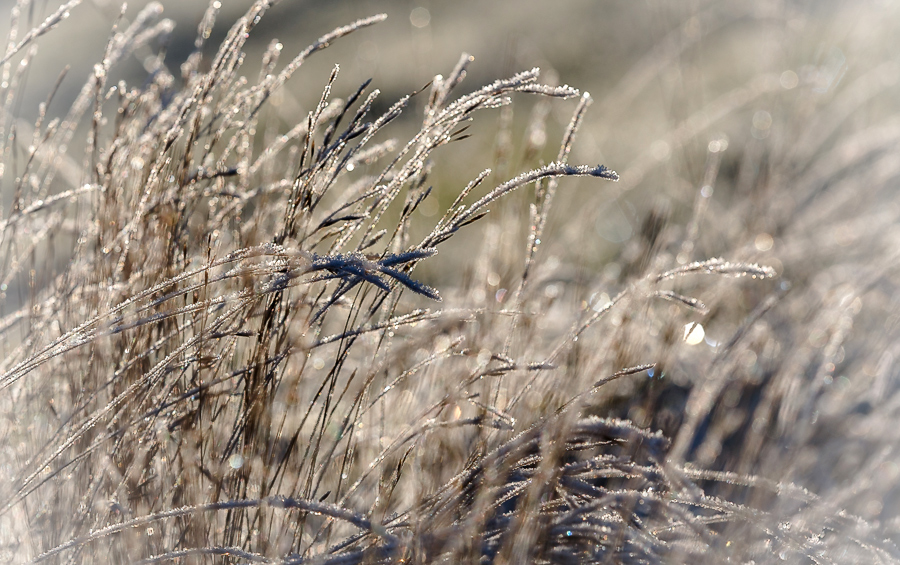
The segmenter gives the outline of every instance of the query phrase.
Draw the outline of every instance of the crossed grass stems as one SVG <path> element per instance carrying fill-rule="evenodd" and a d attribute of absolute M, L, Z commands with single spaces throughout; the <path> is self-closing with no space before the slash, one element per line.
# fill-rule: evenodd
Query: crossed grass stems
<path fill-rule="evenodd" d="M 667 459 L 669 441 L 624 421 L 583 416 L 593 394 L 608 382 L 653 368 L 645 362 L 616 371 L 526 424 L 509 415 L 542 375 L 551 372 L 589 328 L 624 301 L 658 297 L 704 314 L 702 301 L 658 286 L 667 281 L 697 273 L 769 279 L 775 273 L 767 267 L 714 259 L 696 262 L 634 283 L 602 308 L 584 310 L 543 361 L 521 361 L 494 351 L 434 405 L 418 411 L 412 425 L 383 447 L 355 447 L 352 429 L 415 375 L 450 358 L 475 356 L 457 338 L 417 363 L 389 354 L 395 331 L 439 326 L 448 316 L 470 321 L 485 313 L 483 308 L 399 311 L 403 289 L 432 300 L 442 300 L 438 290 L 413 278 L 410 272 L 458 232 L 488 215 L 488 206 L 524 186 L 535 183 L 523 273 L 508 310 L 513 336 L 520 322 L 559 177 L 584 176 L 618 180 L 607 167 L 568 165 L 570 150 L 591 98 L 570 87 L 539 84 L 537 68 L 451 99 L 473 59 L 465 54 L 446 78 L 438 76 L 429 86 L 422 128 L 404 146 L 374 138 L 407 109 L 413 96 L 403 97 L 379 117 L 367 122 L 378 93 L 364 84 L 345 101 L 331 99 L 336 66 L 314 111 L 285 134 L 272 137 L 254 159 L 253 148 L 265 104 L 311 55 L 351 32 L 381 21 L 384 15 L 365 19 L 326 34 L 276 73 L 281 44 L 270 44 L 256 85 L 239 76 L 244 42 L 269 5 L 259 1 L 232 27 L 206 72 L 201 71 L 202 49 L 220 7 L 212 2 L 198 31 L 197 50 L 182 67 L 183 88 L 172 91 L 173 77 L 160 57 L 144 59 L 153 72 L 149 87 L 107 86 L 110 68 L 172 28 L 152 4 L 129 27 L 112 35 L 106 53 L 64 120 L 44 124 L 44 103 L 34 137 L 12 214 L 2 225 L 8 283 L 22 267 L 11 241 L 19 225 L 44 215 L 44 231 L 60 230 L 65 218 L 55 209 L 89 196 L 70 262 L 29 304 L 0 320 L 4 333 L 28 324 L 22 344 L 0 364 L 2 390 L 41 395 L 52 385 L 36 383 L 57 371 L 75 382 L 68 407 L 59 399 L 60 423 L 21 464 L 3 494 L 2 514 L 10 516 L 34 498 L 43 501 L 35 525 L 41 539 L 34 561 L 86 559 L 106 541 L 113 555 L 157 562 L 189 556 L 230 556 L 244 561 L 354 563 L 464 556 L 517 563 L 522 559 L 568 562 L 703 558 L 715 542 L 715 523 L 749 522 L 766 535 L 745 542 L 754 552 L 780 546 L 815 558 L 814 529 L 772 530 L 765 512 L 704 494 L 694 481 L 725 482 L 737 489 L 774 492 L 803 506 L 816 500 L 806 491 L 752 477 L 697 470 Z M 432 189 L 426 187 L 433 151 L 465 137 L 465 125 L 478 110 L 507 106 L 516 92 L 555 98 L 580 98 L 555 160 L 501 184 L 467 206 L 464 201 L 492 175 L 487 169 L 465 187 L 423 241 L 411 245 L 410 224 Z M 476 441 L 453 478 L 398 510 L 387 513 L 406 460 L 421 438 L 436 430 L 474 428 Z M 276 417 L 279 390 L 310 380 L 310 353 L 336 346 L 332 364 L 305 406 L 291 406 L 301 422 Z M 85 161 L 91 182 L 53 193 L 54 180 L 75 166 L 64 149 L 84 119 L 90 126 Z M 481 381 L 520 373 L 531 375 L 504 408 L 468 389 Z M 397 377 L 376 391 L 374 369 L 358 384 L 359 369 L 344 369 L 354 353 L 368 348 L 372 365 L 401 360 Z M 3 60 L 5 64 L 58 22 L 60 11 L 12 45 Z M 158 499 L 136 518 L 121 495 L 149 491 Z M 437 416 L 459 400 L 478 408 L 476 415 L 447 422 Z M 383 227 L 386 215 L 405 191 L 405 200 L 392 230 Z M 143 539 L 134 531 L 154 524 L 163 532 Z M 221 470 L 239 454 L 247 462 L 226 473 Z M 833 529 L 852 527 L 852 519 L 838 514 Z M 350 175 L 389 160 L 377 174 Z M 105 108 L 113 100 L 116 119 L 104 124 Z M 198 449 L 199 471 L 183 461 Z M 15 93 L 22 75 L 15 75 L 7 91 Z M 347 508 L 370 505 L 365 515 Z"/>

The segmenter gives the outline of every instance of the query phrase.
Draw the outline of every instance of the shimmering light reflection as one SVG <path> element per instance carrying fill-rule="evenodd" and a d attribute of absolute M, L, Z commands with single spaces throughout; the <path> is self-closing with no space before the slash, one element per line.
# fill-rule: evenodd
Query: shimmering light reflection
<path fill-rule="evenodd" d="M 684 330 L 684 341 L 689 345 L 696 345 L 701 343 L 704 341 L 705 331 L 702 325 L 696 322 L 692 322 L 685 325 Z"/>

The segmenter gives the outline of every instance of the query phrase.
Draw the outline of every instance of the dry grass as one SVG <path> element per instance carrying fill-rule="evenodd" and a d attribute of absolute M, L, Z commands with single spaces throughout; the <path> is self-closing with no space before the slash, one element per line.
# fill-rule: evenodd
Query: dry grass
<path fill-rule="evenodd" d="M 337 66 L 312 110 L 286 123 L 270 102 L 311 55 L 384 18 L 376 16 L 336 29 L 284 63 L 281 44 L 272 40 L 254 77 L 243 77 L 246 43 L 269 6 L 260 0 L 231 29 L 213 56 L 202 55 L 219 6 L 210 4 L 190 58 L 173 72 L 154 42 L 173 27 L 152 4 L 130 23 L 121 18 L 100 61 L 64 117 L 54 118 L 43 103 L 34 124 L 19 118 L 20 92 L 37 42 L 70 6 L 28 32 L 15 12 L 2 71 L 0 130 L 5 210 L 0 218 L 0 415 L 0 558 L 16 562 L 174 562 L 381 563 L 394 562 L 589 563 L 725 562 L 870 563 L 900 561 L 898 401 L 897 201 L 896 117 L 854 127 L 841 125 L 877 94 L 895 88 L 897 64 L 885 63 L 853 79 L 828 104 L 812 107 L 803 95 L 821 87 L 828 63 L 815 72 L 760 76 L 687 117 L 618 174 L 605 166 L 569 164 L 593 99 L 532 69 L 465 92 L 469 55 L 421 91 L 384 105 L 368 83 L 340 94 Z M 698 163 L 686 206 L 659 203 L 603 265 L 578 265 L 574 257 L 596 235 L 597 191 L 620 196 L 640 186 L 675 149 Z M 442 171 L 435 192 L 432 172 L 469 134 L 469 124 L 501 108 L 494 155 L 495 169 Z M 752 136 L 727 140 L 709 129 L 718 120 L 741 119 L 746 103 L 768 95 L 795 109 L 779 128 L 768 111 L 752 114 Z M 669 38 L 601 105 L 614 108 L 681 45 Z M 138 53 L 148 74 L 142 86 L 109 83 L 113 69 Z M 555 104 L 570 115 L 555 149 L 545 148 Z M 390 137 L 399 122 L 415 114 L 420 126 L 409 140 Z M 508 108 L 536 97 L 528 123 L 521 129 Z"/>

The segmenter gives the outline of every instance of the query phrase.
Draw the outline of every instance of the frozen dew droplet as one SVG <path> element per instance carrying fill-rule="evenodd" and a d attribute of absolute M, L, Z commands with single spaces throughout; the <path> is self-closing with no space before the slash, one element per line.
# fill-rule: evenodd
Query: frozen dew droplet
<path fill-rule="evenodd" d="M 431 17 L 429 11 L 425 8 L 420 6 L 413 9 L 410 14 L 410 21 L 413 26 L 419 28 L 423 28 L 429 25 Z"/>
<path fill-rule="evenodd" d="M 789 70 L 785 70 L 781 75 L 779 80 L 780 84 L 784 89 L 789 90 L 795 88 L 799 83 L 799 78 L 796 72 Z"/>
<path fill-rule="evenodd" d="M 663 140 L 656 140 L 650 146 L 650 152 L 655 159 L 661 162 L 667 161 L 671 155 L 671 149 L 669 144 Z"/>
<path fill-rule="evenodd" d="M 774 244 L 774 239 L 770 234 L 766 233 L 761 233 L 755 238 L 754 245 L 758 251 L 767 251 L 771 250 Z"/>
<path fill-rule="evenodd" d="M 760 110 L 755 113 L 752 120 L 753 126 L 757 129 L 762 130 L 766 130 L 770 128 L 772 124 L 773 120 L 771 114 L 764 110 Z"/>

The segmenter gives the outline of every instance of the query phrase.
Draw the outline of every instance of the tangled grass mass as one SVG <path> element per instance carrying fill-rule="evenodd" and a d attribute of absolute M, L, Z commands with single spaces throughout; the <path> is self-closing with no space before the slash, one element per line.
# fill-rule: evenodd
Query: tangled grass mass
<path fill-rule="evenodd" d="M 874 112 L 874 100 L 896 94 L 897 64 L 877 62 L 822 87 L 829 64 L 754 78 L 671 127 L 632 161 L 576 164 L 581 137 L 600 136 L 588 123 L 593 98 L 535 68 L 481 85 L 465 80 L 475 63 L 469 54 L 418 91 L 388 102 L 370 82 L 347 88 L 336 65 L 312 108 L 286 119 L 280 100 L 309 57 L 385 19 L 381 14 L 334 29 L 291 58 L 276 39 L 252 65 L 245 49 L 271 3 L 257 0 L 215 47 L 207 44 L 219 25 L 220 2 L 209 4 L 188 58 L 170 64 L 163 47 L 174 26 L 153 2 L 128 20 L 123 9 L 102 56 L 62 116 L 52 115 L 55 88 L 43 102 L 22 97 L 38 44 L 79 2 L 72 0 L 39 22 L 27 0 L 13 8 L 0 85 L 0 205 L 0 561 L 38 563 L 811 563 L 892 563 L 900 561 L 900 418 L 898 264 L 900 120 Z M 599 103 L 606 117 L 688 47 L 677 29 Z M 635 208 L 627 199 L 649 184 L 669 196 Z M 145 73 L 135 85 L 112 77 L 136 59 Z M 635 230 L 598 242 L 624 224 L 606 210 L 624 210 Z M 713 30 L 719 4 L 713 3 L 695 21 Z M 762 100 L 786 111 L 751 111 Z M 753 125 L 725 137 L 730 122 Z"/>

